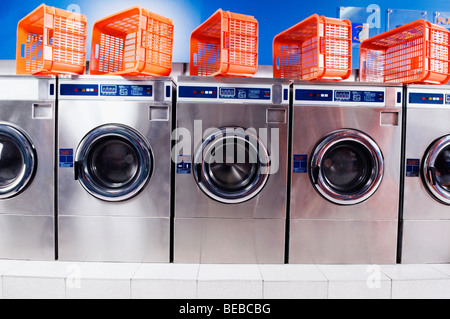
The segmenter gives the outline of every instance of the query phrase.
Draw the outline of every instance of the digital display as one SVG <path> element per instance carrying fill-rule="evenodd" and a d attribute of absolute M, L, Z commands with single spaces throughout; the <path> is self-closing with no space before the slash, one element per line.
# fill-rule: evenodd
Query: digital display
<path fill-rule="evenodd" d="M 220 91 L 220 97 L 222 98 L 226 97 L 230 97 L 234 98 L 236 94 L 236 90 L 233 88 L 221 88 Z"/>
<path fill-rule="evenodd" d="M 351 95 L 350 91 L 336 91 L 335 94 L 336 99 L 343 100 L 350 100 L 351 96 Z"/>

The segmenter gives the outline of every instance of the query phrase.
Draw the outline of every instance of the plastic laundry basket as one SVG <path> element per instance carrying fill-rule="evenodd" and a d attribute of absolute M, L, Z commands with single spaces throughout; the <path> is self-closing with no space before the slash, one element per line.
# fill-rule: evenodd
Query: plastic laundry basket
<path fill-rule="evenodd" d="M 251 16 L 227 12 L 219 9 L 216 13 L 194 31 L 191 36 L 191 52 L 190 75 L 195 76 L 233 76 L 250 77 L 256 73 L 258 68 L 258 22 L 255 18 Z"/>
<path fill-rule="evenodd" d="M 273 49 L 274 55 L 273 68 L 274 78 L 285 78 L 293 80 L 343 80 L 347 79 L 351 76 L 352 68 L 352 33 L 350 21 L 345 20 L 321 17 L 316 14 L 308 18 L 296 25 L 274 37 Z"/>
<path fill-rule="evenodd" d="M 43 4 L 19 22 L 17 34 L 17 52 L 16 61 L 17 74 L 31 74 L 36 75 L 51 74 L 55 75 L 60 74 L 84 74 L 86 66 L 86 17 L 83 15 L 47 6 Z"/>
<path fill-rule="evenodd" d="M 429 84 L 446 84 L 450 79 L 449 44 L 449 38 L 450 32 L 446 29 L 437 25 L 432 24 L 424 20 L 419 20 L 366 40 L 362 42 L 360 50 L 360 80 L 366 82 L 379 82 Z"/>
<path fill-rule="evenodd" d="M 174 28 L 172 20 L 151 12 L 138 6 L 135 6 L 100 20 L 94 24 L 90 68 L 90 73 L 94 75 L 117 75 L 128 76 L 135 75 L 158 76 L 170 76 L 172 68 L 173 40 Z"/>

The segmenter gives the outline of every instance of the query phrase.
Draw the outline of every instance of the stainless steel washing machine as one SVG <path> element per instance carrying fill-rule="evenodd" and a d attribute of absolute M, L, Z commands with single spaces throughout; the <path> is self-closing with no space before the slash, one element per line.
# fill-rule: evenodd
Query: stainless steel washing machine
<path fill-rule="evenodd" d="M 290 236 L 290 263 L 323 264 L 396 264 L 400 184 L 402 121 L 402 86 L 372 85 L 357 83 L 327 84 L 304 83 L 294 83 L 293 88 L 294 99 L 293 114 L 291 211 Z"/>
<path fill-rule="evenodd" d="M 136 78 L 132 79 L 85 76 L 77 78 L 64 78 L 59 80 L 59 92 L 58 153 L 59 157 L 58 188 L 59 259 L 66 261 L 139 262 L 168 262 L 170 257 L 171 175 L 171 117 L 174 83 L 170 78 Z"/>
<path fill-rule="evenodd" d="M 25 76 L 0 76 L 0 259 L 40 260 L 55 260 L 55 193 L 54 189 L 55 137 L 55 120 L 56 78 L 37 78 Z"/>
<path fill-rule="evenodd" d="M 284 80 L 227 78 L 179 77 L 178 84 L 177 118 L 176 124 L 178 141 L 176 151 L 174 259 L 178 263 L 284 263 L 285 249 L 287 186 L 289 99 L 289 82 Z"/>
<path fill-rule="evenodd" d="M 450 109 L 450 87 L 418 86 L 407 86 L 406 136 L 405 153 L 405 170 L 402 249 L 402 263 L 450 263 L 450 257 Z"/>

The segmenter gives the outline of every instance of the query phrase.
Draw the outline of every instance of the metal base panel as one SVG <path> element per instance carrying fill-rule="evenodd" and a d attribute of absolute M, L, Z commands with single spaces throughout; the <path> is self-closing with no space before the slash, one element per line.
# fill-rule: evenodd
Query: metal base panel
<path fill-rule="evenodd" d="M 165 263 L 169 262 L 170 223 L 170 219 L 142 218 L 100 217 L 64 217 L 59 217 L 59 260 L 65 261 L 114 262 L 158 262 Z"/>
<path fill-rule="evenodd" d="M 394 221 L 347 221 L 325 220 L 291 220 L 291 233 L 296 235 L 292 237 L 290 251 L 290 262 L 296 264 L 396 264 L 396 259 L 397 235 L 398 223 Z"/>
<path fill-rule="evenodd" d="M 450 263 L 450 221 L 440 220 L 428 221 L 404 221 L 402 263 L 407 264 L 429 264 Z"/>
<path fill-rule="evenodd" d="M 233 264 L 284 264 L 285 240 L 285 220 L 281 219 L 188 219 L 181 219 L 179 218 L 175 220 L 175 246 L 174 251 L 175 263 L 195 263 L 206 264 L 210 263 Z"/>
<path fill-rule="evenodd" d="M 34 216 L 12 215 L 0 215 L 0 232 L 1 236 L 0 243 L 0 259 L 7 259 L 47 261 L 55 260 L 54 216 Z"/>

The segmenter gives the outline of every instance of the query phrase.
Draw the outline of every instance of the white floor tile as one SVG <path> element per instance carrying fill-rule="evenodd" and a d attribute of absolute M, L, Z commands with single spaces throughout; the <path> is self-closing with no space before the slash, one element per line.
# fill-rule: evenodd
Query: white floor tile
<path fill-rule="evenodd" d="M 259 265 L 263 277 L 264 299 L 326 299 L 328 294 L 328 281 L 316 266 L 312 265 Z"/>
<path fill-rule="evenodd" d="M 257 265 L 201 265 L 200 267 L 198 279 L 198 299 L 262 299 L 263 295 L 263 286 L 261 273 Z"/>
<path fill-rule="evenodd" d="M 0 260 L 0 299 L 3 299 L 3 282 L 2 284 L 3 275 L 4 275 L 10 271 L 17 267 L 22 263 L 25 263 L 22 261 L 4 260 Z"/>
<path fill-rule="evenodd" d="M 11 277 L 5 276 L 3 279 L 3 298 L 6 299 L 66 299 L 65 290 L 65 279 L 61 278 L 46 278 L 24 277 Z"/>
<path fill-rule="evenodd" d="M 197 299 L 197 281 L 200 265 L 160 264 L 143 264 L 134 275 L 132 279 L 132 299 Z"/>
<path fill-rule="evenodd" d="M 328 292 L 328 299 L 391 299 L 391 281 L 381 270 L 381 266 L 371 265 L 321 265 L 317 266 L 320 270 L 329 281 Z"/>
<path fill-rule="evenodd" d="M 79 286 L 66 287 L 66 293 L 67 299 L 131 299 L 131 284 L 130 279 L 88 279 L 84 278 L 86 279 L 82 279 Z"/>
<path fill-rule="evenodd" d="M 392 298 L 395 299 L 450 299 L 450 280 L 441 280 L 439 279 L 425 280 L 409 280 L 393 281 L 392 292 Z"/>
<path fill-rule="evenodd" d="M 430 265 L 398 265 L 394 266 L 381 266 L 381 271 L 385 274 L 390 278 L 395 281 L 420 280 L 429 280 L 446 279 L 450 279 L 450 277 L 442 272 L 434 268 Z"/>

